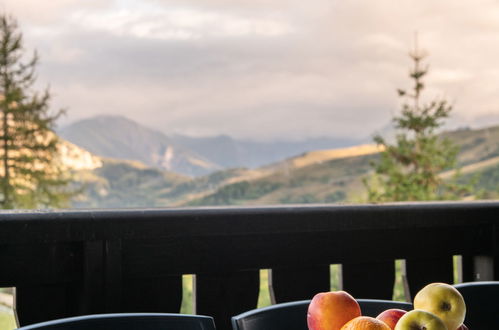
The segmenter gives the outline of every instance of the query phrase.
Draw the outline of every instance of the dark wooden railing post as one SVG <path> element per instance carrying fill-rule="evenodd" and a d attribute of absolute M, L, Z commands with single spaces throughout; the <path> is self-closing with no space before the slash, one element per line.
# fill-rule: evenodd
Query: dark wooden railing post
<path fill-rule="evenodd" d="M 254 271 L 232 272 L 205 274 L 199 274 L 195 276 L 194 294 L 195 298 L 195 312 L 196 314 L 213 316 L 218 330 L 231 330 L 230 318 L 245 311 L 253 309 L 257 307 L 259 288 L 259 270 Z"/>
<path fill-rule="evenodd" d="M 410 258 L 406 260 L 406 266 L 408 282 L 409 283 L 411 299 L 415 296 L 417 292 L 429 283 L 435 282 L 454 283 L 453 272 L 453 262 L 452 255 L 445 257 L 433 257 L 429 256 L 418 258 Z"/>
<path fill-rule="evenodd" d="M 280 303 L 292 301 L 312 299 L 315 294 L 321 292 L 325 292 L 330 290 L 330 268 L 329 264 L 315 266 L 305 265 L 300 267 L 274 268 L 269 273 L 269 279 L 270 295 L 273 303 Z"/>
<path fill-rule="evenodd" d="M 122 293 L 123 289 L 122 270 L 122 243 L 120 239 L 115 239 L 113 240 L 106 240 L 104 243 L 105 277 L 104 281 L 105 299 L 104 298 L 105 304 L 104 308 L 107 313 L 114 313 L 122 310 L 122 303 L 123 295 Z"/>
<path fill-rule="evenodd" d="M 462 266 L 463 278 L 463 282 L 469 282 L 474 281 L 476 280 L 475 276 L 474 261 L 474 256 L 467 254 L 466 255 L 462 255 Z"/>
<path fill-rule="evenodd" d="M 493 279 L 497 281 L 499 281 L 499 224 L 495 223 L 493 227 L 493 255 L 492 253 L 493 259 L 492 258 L 493 263 Z"/>
<path fill-rule="evenodd" d="M 74 298 L 77 294 L 76 289 L 78 285 L 74 278 L 74 270 L 69 270 L 75 266 L 76 250 L 72 245 L 64 244 L 24 244 L 12 247 L 5 252 L 12 253 L 12 257 L 17 258 L 19 278 L 12 283 L 16 288 L 16 304 L 15 308 L 18 313 L 18 319 L 21 325 L 29 324 L 45 320 L 66 317 L 77 313 L 77 304 Z M 4 273 L 10 267 L 15 269 L 17 265 L 9 263 L 5 258 L 0 264 L 5 265 L 0 272 Z"/>
<path fill-rule="evenodd" d="M 346 262 L 342 264 L 343 290 L 347 291 L 356 298 L 382 299 L 389 300 L 393 299 L 393 291 L 395 280 L 395 260 L 390 261 L 366 262 L 359 263 L 351 262 Z"/>
<path fill-rule="evenodd" d="M 105 305 L 104 294 L 105 269 L 104 242 L 102 241 L 87 241 L 83 243 L 83 265 L 82 282 L 80 296 L 80 302 L 78 310 L 78 315 L 93 314 L 104 310 Z"/>

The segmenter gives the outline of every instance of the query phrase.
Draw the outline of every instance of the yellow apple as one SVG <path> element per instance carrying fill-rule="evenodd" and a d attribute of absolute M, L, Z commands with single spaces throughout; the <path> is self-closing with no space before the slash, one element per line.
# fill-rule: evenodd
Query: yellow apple
<path fill-rule="evenodd" d="M 466 306 L 463 298 L 459 291 L 451 285 L 443 283 L 433 283 L 426 286 L 417 293 L 414 299 L 414 308 L 430 312 L 438 316 L 446 325 L 449 330 L 457 329 L 463 322 L 466 314 Z"/>
<path fill-rule="evenodd" d="M 439 317 L 432 313 L 425 311 L 416 309 L 408 312 L 403 315 L 398 321 L 395 326 L 394 330 L 413 330 L 417 329 L 434 330 L 449 330 L 443 321 Z"/>

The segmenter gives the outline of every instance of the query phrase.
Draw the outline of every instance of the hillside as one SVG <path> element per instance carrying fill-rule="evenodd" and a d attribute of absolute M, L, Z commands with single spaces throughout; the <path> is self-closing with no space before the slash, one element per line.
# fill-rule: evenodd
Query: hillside
<path fill-rule="evenodd" d="M 265 167 L 267 175 L 250 180 L 243 180 L 239 182 L 221 187 L 214 193 L 189 202 L 188 205 L 263 205 L 293 203 L 359 202 L 365 199 L 362 178 L 368 175 L 371 170 L 369 162 L 377 158 L 375 146 L 358 146 L 360 147 L 311 152 Z M 458 159 L 466 178 L 470 178 L 477 174 L 479 179 L 476 188 L 481 191 L 477 198 L 492 198 L 498 195 L 499 178 L 499 126 L 475 130 L 461 130 L 443 133 L 462 147 Z"/>
<path fill-rule="evenodd" d="M 288 193 L 277 198 L 281 203 L 296 202 L 294 203 L 318 202 L 315 196 L 317 187 L 309 183 L 310 179 L 322 187 L 323 202 L 334 202 L 344 197 L 336 188 L 345 186 L 354 172 L 358 171 L 364 156 L 354 157 L 349 157 L 349 151 L 353 155 L 365 153 L 367 148 L 361 147 L 341 150 L 313 152 L 256 170 L 242 169 L 231 169 L 196 178 L 192 178 L 149 167 L 139 162 L 127 161 L 101 158 L 102 165 L 94 169 L 77 171 L 77 180 L 84 183 L 85 193 L 73 202 L 73 207 L 78 208 L 156 207 L 180 206 L 189 201 L 209 198 L 201 205 L 222 205 L 237 204 L 232 197 L 228 200 L 224 197 L 217 201 L 210 200 L 211 193 L 216 196 L 220 194 L 232 196 L 234 191 L 249 186 L 256 187 L 242 193 L 258 196 L 263 192 L 268 193 L 285 186 L 286 178 L 293 177 L 288 186 Z M 319 165 L 301 167 L 304 163 L 312 163 L 320 159 L 322 163 L 327 155 L 328 159 L 338 161 L 332 163 L 331 168 L 320 170 L 315 170 Z M 287 162 L 300 164 L 283 166 Z M 349 177 L 338 180 L 337 178 L 345 175 Z M 307 193 L 304 189 L 304 184 L 308 184 Z M 255 202 L 265 203 L 265 200 Z M 312 173 L 308 172 L 311 167 Z"/>
<path fill-rule="evenodd" d="M 377 158 L 377 147 L 373 145 L 362 145 L 354 147 L 307 152 L 257 169 L 237 168 L 219 171 L 200 177 L 191 177 L 177 174 L 173 172 L 151 167 L 140 162 L 96 157 L 78 148 L 78 159 L 91 159 L 90 163 L 76 172 L 79 182 L 83 182 L 86 190 L 80 198 L 74 201 L 74 207 L 85 208 L 160 207 L 216 205 L 263 205 L 297 203 L 318 203 L 363 202 L 365 191 L 361 181 L 371 170 L 369 163 Z M 462 167 L 461 171 L 467 179 L 479 174 L 477 185 L 478 193 L 477 198 L 499 198 L 499 126 L 476 130 L 462 130 L 444 133 L 461 146 L 459 160 Z M 449 178 L 454 171 L 442 173 L 443 178 Z"/>
<path fill-rule="evenodd" d="M 73 208 L 120 208 L 143 207 L 165 207 L 175 202 L 174 198 L 169 198 L 168 195 L 173 188 L 190 180 L 189 178 L 173 173 L 146 166 L 138 162 L 109 159 L 102 159 L 102 166 L 92 170 L 84 170 L 76 172 L 76 181 L 83 186 L 83 191 L 73 202 Z"/>
<path fill-rule="evenodd" d="M 226 185 L 246 179 L 250 179 L 261 175 L 258 171 L 242 169 L 232 169 L 213 173 L 205 176 L 194 178 L 151 167 L 139 162 L 97 157 L 100 165 L 94 168 L 81 168 L 74 170 L 75 184 L 83 189 L 81 194 L 73 200 L 72 208 L 121 208 L 144 207 L 165 207 L 180 206 L 188 200 L 196 199 L 214 192 L 220 187 Z"/>
<path fill-rule="evenodd" d="M 480 169 L 474 173 L 465 174 L 465 179 L 471 178 L 475 173 L 479 174 L 478 179 L 476 186 L 477 190 L 479 191 L 478 196 L 479 199 L 499 199 L 499 159 L 496 158 L 495 164 Z"/>
<path fill-rule="evenodd" d="M 465 165 L 474 163 L 489 159 L 499 155 L 499 126 L 493 126 L 475 130 L 469 129 L 464 129 L 445 133 L 444 135 L 448 137 L 460 146 L 459 160 L 461 165 Z"/>
<path fill-rule="evenodd" d="M 193 206 L 210 205 L 259 205 L 309 203 L 326 203 L 341 202 L 347 200 L 357 200 L 361 193 L 361 176 L 365 174 L 370 170 L 369 161 L 377 158 L 376 153 L 358 156 L 337 158 L 301 167 L 297 167 L 286 165 L 280 167 L 276 165 L 274 173 L 252 180 L 243 180 L 220 188 L 214 193 L 199 199 L 190 202 L 187 204 Z"/>

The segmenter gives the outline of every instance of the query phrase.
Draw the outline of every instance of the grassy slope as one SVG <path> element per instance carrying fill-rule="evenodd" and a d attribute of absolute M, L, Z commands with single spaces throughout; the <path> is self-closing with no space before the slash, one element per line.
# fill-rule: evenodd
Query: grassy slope
<path fill-rule="evenodd" d="M 466 165 L 485 160 L 494 157 L 499 156 L 499 126 L 495 126 L 477 130 L 461 130 L 445 133 L 444 136 L 448 137 L 461 147 L 459 158 L 461 164 Z"/>
<path fill-rule="evenodd" d="M 314 151 L 254 170 L 242 169 L 231 169 L 196 178 L 191 178 L 147 167 L 137 162 L 104 160 L 104 166 L 92 171 L 83 171 L 78 174 L 82 181 L 86 182 L 87 196 L 76 201 L 73 206 L 82 208 L 105 207 L 165 207 L 189 205 L 260 205 L 306 203 L 359 202 L 363 200 L 365 192 L 361 181 L 370 171 L 369 161 L 375 159 L 376 146 L 365 145 L 343 149 Z M 498 179 L 494 169 L 499 152 L 499 126 L 478 130 L 461 130 L 444 134 L 461 146 L 460 163 L 465 166 L 462 171 L 467 174 L 485 171 L 485 176 L 490 180 L 478 183 L 480 188 L 493 193 L 482 195 L 488 199 L 496 194 L 497 190 L 493 185 Z"/>
<path fill-rule="evenodd" d="M 369 161 L 374 159 L 377 155 L 367 155 L 335 159 L 299 168 L 291 167 L 283 167 L 275 170 L 273 174 L 254 180 L 248 180 L 225 186 L 214 193 L 201 199 L 191 202 L 190 205 L 220 205 L 259 204 L 308 203 L 337 202 L 347 199 L 354 200 L 361 191 L 361 177 L 369 171 Z"/>
<path fill-rule="evenodd" d="M 247 180 L 250 180 L 264 176 L 264 171 L 260 171 L 236 168 L 223 171 L 216 172 L 209 175 L 192 179 L 184 182 L 174 187 L 170 192 L 166 194 L 169 198 L 176 201 L 171 206 L 176 206 L 184 204 L 187 201 L 202 198 L 217 191 L 220 187 Z"/>
<path fill-rule="evenodd" d="M 73 207 L 80 208 L 164 207 L 177 206 L 188 200 L 199 198 L 214 192 L 221 186 L 247 179 L 251 179 L 262 176 L 263 171 L 259 171 L 243 169 L 233 169 L 217 172 L 203 177 L 191 178 L 162 170 L 148 167 L 139 162 L 126 161 L 111 159 L 103 159 L 103 166 L 94 170 L 77 171 L 77 181 L 83 184 L 83 193 L 73 203 Z"/>
<path fill-rule="evenodd" d="M 221 187 L 214 193 L 190 202 L 189 205 L 264 205 L 294 203 L 358 202 L 364 199 L 364 189 L 361 178 L 366 177 L 370 170 L 369 162 L 373 160 L 378 156 L 369 152 L 360 152 L 350 147 L 348 150 L 313 152 L 275 164 L 266 168 L 272 170 L 270 174 L 251 180 L 245 180 Z M 463 130 L 448 132 L 444 134 L 460 146 L 459 163 L 464 166 L 462 172 L 469 178 L 476 173 L 481 174 L 477 187 L 485 192 L 477 197 L 486 198 L 493 198 L 498 195 L 499 175 L 498 157 L 499 153 L 499 126 L 476 130 Z"/>
<path fill-rule="evenodd" d="M 137 162 L 109 160 L 104 160 L 104 166 L 91 171 L 80 171 L 77 175 L 80 181 L 84 186 L 84 193 L 72 203 L 74 207 L 85 208 L 91 208 L 102 207 L 106 208 L 119 207 L 147 207 L 166 206 L 174 201 L 165 196 L 176 186 L 189 180 L 187 177 L 153 168 L 147 167 Z"/>
<path fill-rule="evenodd" d="M 478 192 L 477 195 L 477 199 L 499 199 L 499 161 L 496 157 L 495 159 L 493 159 L 497 161 L 489 166 L 483 167 L 479 167 L 478 171 L 466 173 L 463 176 L 463 180 L 467 180 L 472 179 L 474 175 L 478 174 L 478 179 L 474 189 Z"/>

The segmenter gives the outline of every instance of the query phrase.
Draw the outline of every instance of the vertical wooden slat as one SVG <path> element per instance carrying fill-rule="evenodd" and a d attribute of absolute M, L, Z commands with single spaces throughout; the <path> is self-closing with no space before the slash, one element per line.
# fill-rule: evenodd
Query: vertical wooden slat
<path fill-rule="evenodd" d="M 230 321 L 231 317 L 257 307 L 259 288 L 259 270 L 254 271 L 232 272 L 213 274 L 199 274 L 195 276 L 195 284 L 194 288 L 195 302 L 195 310 L 196 314 L 213 316 L 216 324 L 217 330 L 230 330 L 231 326 Z"/>
<path fill-rule="evenodd" d="M 330 290 L 330 265 L 317 265 L 315 266 L 305 266 L 301 268 L 273 268 L 269 274 L 269 280 L 270 292 L 272 303 L 279 303 L 300 300 L 312 299 L 314 295 L 320 292 L 325 292 Z"/>
<path fill-rule="evenodd" d="M 105 309 L 106 313 L 121 312 L 122 294 L 122 247 L 121 240 L 114 240 L 110 241 L 106 241 L 105 244 Z"/>
<path fill-rule="evenodd" d="M 100 313 L 104 312 L 104 260 L 104 245 L 103 241 L 88 241 L 83 243 L 83 274 L 79 305 L 78 314 L 82 315 L 87 314 Z"/>
<path fill-rule="evenodd" d="M 412 258 L 406 260 L 406 265 L 407 273 L 411 296 L 413 298 L 418 291 L 428 284 L 435 282 L 442 282 L 452 284 L 453 282 L 453 262 L 452 255 L 448 255 L 450 256 L 434 258 L 428 257 L 424 259 L 418 259 Z"/>
<path fill-rule="evenodd" d="M 68 287 L 64 284 L 45 284 L 47 285 L 25 286 L 16 287 L 16 304 L 15 309 L 17 313 L 20 325 L 25 325 L 71 316 L 71 303 L 68 296 Z"/>
<path fill-rule="evenodd" d="M 343 289 L 351 294 L 354 298 L 371 299 L 382 299 L 391 300 L 393 296 L 393 290 L 395 279 L 395 261 L 386 261 L 382 262 L 342 263 Z"/>
<path fill-rule="evenodd" d="M 179 313 L 182 299 L 182 275 L 174 276 L 152 278 L 122 279 L 123 287 L 121 294 L 122 299 L 120 308 L 122 312 L 149 312 L 172 313 Z"/>
<path fill-rule="evenodd" d="M 37 283 L 35 277 L 31 283 L 16 285 L 15 307 L 20 325 L 24 325 L 59 318 L 71 316 L 77 314 L 77 293 L 74 289 L 76 284 L 70 281 L 61 281 L 61 271 L 63 275 L 67 267 L 71 267 L 75 258 L 74 251 L 69 245 L 48 244 L 43 244 L 30 247 L 38 260 L 36 260 L 36 267 L 42 267 L 45 269 L 39 269 L 41 275 L 42 271 L 44 280 Z M 25 267 L 29 267 L 28 263 Z"/>
<path fill-rule="evenodd" d="M 474 267 L 474 260 L 473 256 L 469 255 L 463 255 L 462 258 L 462 266 L 463 278 L 463 282 L 469 282 L 474 281 L 476 280 L 475 276 Z"/>
<path fill-rule="evenodd" d="M 499 281 L 499 224 L 498 226 L 497 224 L 493 226 L 493 232 L 492 230 L 493 236 L 493 251 L 492 255 L 493 269 L 493 277 L 495 281 Z"/>

